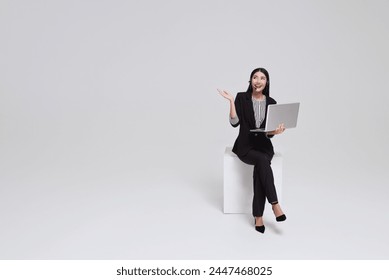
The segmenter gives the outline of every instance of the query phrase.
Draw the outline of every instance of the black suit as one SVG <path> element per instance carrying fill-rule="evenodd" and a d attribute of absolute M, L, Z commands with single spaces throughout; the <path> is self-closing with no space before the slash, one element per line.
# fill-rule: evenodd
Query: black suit
<path fill-rule="evenodd" d="M 237 138 L 233 147 L 233 152 L 239 156 L 245 156 L 249 150 L 253 149 L 262 151 L 268 155 L 272 158 L 274 154 L 273 146 L 270 139 L 262 132 L 256 133 L 250 132 L 250 129 L 255 129 L 255 121 L 252 98 L 252 94 L 245 92 L 241 92 L 236 95 L 235 102 L 236 111 L 240 122 L 232 126 L 236 127 L 240 124 L 239 133 Z M 267 109 L 268 105 L 272 104 L 276 104 L 276 102 L 273 98 L 266 96 L 266 107 L 265 118 L 261 124 L 261 128 L 265 128 Z"/>
<path fill-rule="evenodd" d="M 253 215 L 260 218 L 263 214 L 266 198 L 268 199 L 269 203 L 274 204 L 278 202 L 274 181 L 273 173 L 270 165 L 274 152 L 273 146 L 270 139 L 272 136 L 268 138 L 265 133 L 261 132 L 254 133 L 249 131 L 251 129 L 255 129 L 255 119 L 252 98 L 252 93 L 241 92 L 236 95 L 235 102 L 236 111 L 239 121 L 234 127 L 240 126 L 239 130 L 239 134 L 233 146 L 233 151 L 239 158 L 241 160 L 247 164 L 254 165 L 254 173 L 253 177 L 254 185 L 253 210 Z M 265 118 L 261 124 L 261 128 L 264 128 L 266 121 L 266 117 L 268 105 L 272 104 L 276 104 L 276 102 L 273 98 L 266 96 L 266 107 Z"/>

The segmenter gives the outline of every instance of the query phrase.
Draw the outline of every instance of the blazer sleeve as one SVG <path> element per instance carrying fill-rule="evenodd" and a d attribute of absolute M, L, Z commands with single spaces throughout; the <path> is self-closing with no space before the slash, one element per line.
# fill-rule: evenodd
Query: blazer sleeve
<path fill-rule="evenodd" d="M 230 124 L 234 127 L 235 127 L 239 126 L 241 119 L 242 121 L 241 110 L 241 96 L 239 92 L 236 96 L 235 100 L 234 102 L 236 111 L 238 118 L 238 122 L 234 124 L 233 125 L 230 121 Z"/>

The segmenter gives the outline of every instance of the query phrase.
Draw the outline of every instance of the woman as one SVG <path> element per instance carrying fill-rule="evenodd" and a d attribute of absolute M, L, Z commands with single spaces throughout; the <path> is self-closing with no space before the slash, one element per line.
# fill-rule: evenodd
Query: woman
<path fill-rule="evenodd" d="M 252 211 L 255 218 L 255 229 L 264 234 L 265 228 L 262 218 L 265 206 L 266 198 L 271 205 L 277 221 L 280 222 L 286 220 L 286 216 L 282 211 L 278 201 L 277 195 L 274 183 L 273 173 L 270 165 L 274 152 L 273 146 L 270 139 L 275 135 L 283 133 L 285 129 L 281 123 L 275 131 L 267 132 L 250 132 L 251 129 L 260 128 L 264 128 L 266 120 L 267 107 L 271 104 L 276 104 L 275 100 L 269 96 L 269 90 L 270 84 L 269 75 L 266 69 L 262 68 L 258 68 L 253 70 L 250 76 L 249 86 L 246 92 L 239 92 L 234 100 L 233 96 L 226 91 L 218 90 L 220 94 L 230 102 L 230 122 L 233 127 L 240 126 L 239 133 L 232 150 L 239 158 L 243 162 L 250 165 L 254 165 L 254 174 L 253 178 L 254 192 Z"/>

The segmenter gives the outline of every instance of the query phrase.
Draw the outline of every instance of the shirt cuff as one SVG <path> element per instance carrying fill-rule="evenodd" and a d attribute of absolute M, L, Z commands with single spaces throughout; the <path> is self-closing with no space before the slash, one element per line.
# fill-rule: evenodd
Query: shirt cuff
<path fill-rule="evenodd" d="M 265 132 L 265 136 L 269 139 L 270 139 L 274 137 L 274 135 L 269 135 L 266 133 Z"/>
<path fill-rule="evenodd" d="M 239 121 L 239 120 L 238 116 L 236 116 L 233 118 L 230 117 L 230 121 L 231 125 L 236 125 Z"/>

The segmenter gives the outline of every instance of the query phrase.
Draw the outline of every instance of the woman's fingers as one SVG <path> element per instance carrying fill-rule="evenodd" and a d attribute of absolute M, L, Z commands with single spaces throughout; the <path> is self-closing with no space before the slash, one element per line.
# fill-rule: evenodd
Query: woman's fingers
<path fill-rule="evenodd" d="M 278 133 L 276 134 L 279 134 L 285 131 L 285 127 L 283 122 L 281 125 L 280 123 L 276 130 Z"/>
<path fill-rule="evenodd" d="M 225 93 L 225 92 L 219 89 L 217 89 L 220 95 L 224 96 L 224 98 L 226 94 Z"/>
<path fill-rule="evenodd" d="M 223 90 L 217 89 L 220 95 L 221 95 L 225 98 L 231 100 L 232 98 L 232 97 L 227 91 Z"/>
<path fill-rule="evenodd" d="M 228 92 L 227 92 L 224 90 L 222 90 L 218 89 L 219 93 L 223 95 L 224 96 L 229 96 Z"/>

